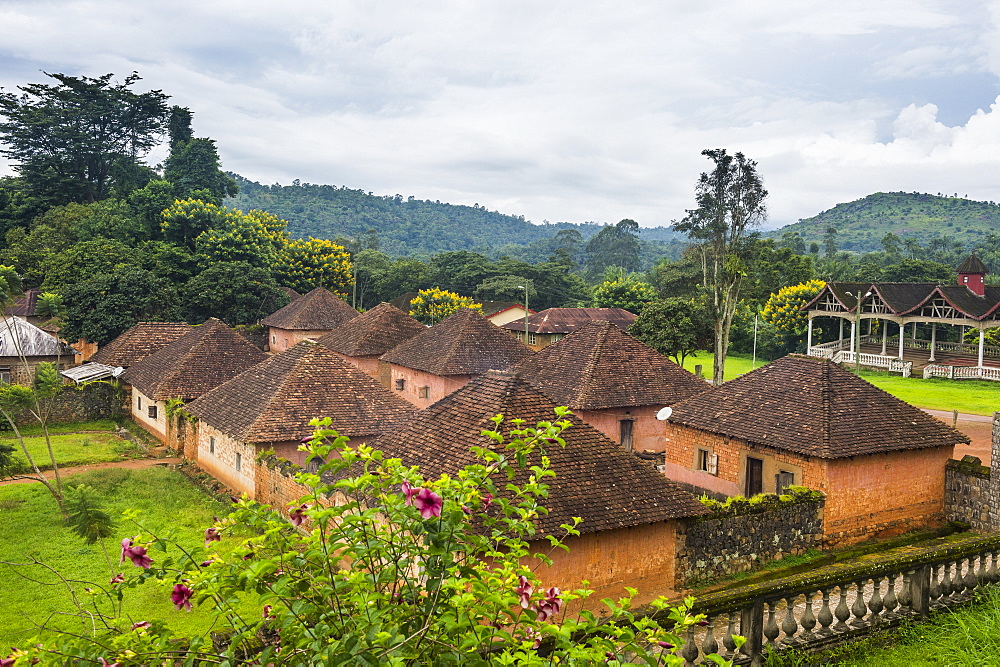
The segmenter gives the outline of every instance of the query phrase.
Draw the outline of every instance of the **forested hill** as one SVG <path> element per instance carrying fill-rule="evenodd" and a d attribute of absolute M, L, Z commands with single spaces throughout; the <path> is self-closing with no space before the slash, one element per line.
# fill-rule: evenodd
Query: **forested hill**
<path fill-rule="evenodd" d="M 303 184 L 297 181 L 291 185 L 263 185 L 231 173 L 239 186 L 239 194 L 226 200 L 225 205 L 243 210 L 262 209 L 289 221 L 288 231 L 294 237 L 363 239 L 371 229 L 375 229 L 382 251 L 395 256 L 430 254 L 458 250 L 472 250 L 494 258 L 502 254 L 520 255 L 526 245 L 551 239 L 562 229 L 575 229 L 586 239 L 600 231 L 604 225 L 595 223 L 559 223 L 533 224 L 521 216 L 508 215 L 477 206 L 454 205 L 437 201 L 418 200 L 413 197 L 375 195 L 365 191 L 329 185 Z M 641 239 L 646 242 L 680 240 L 681 236 L 664 227 L 641 229 Z"/>
<path fill-rule="evenodd" d="M 843 203 L 812 217 L 770 232 L 769 236 L 779 238 L 786 233 L 799 232 L 807 248 L 814 242 L 822 249 L 828 228 L 836 229 L 835 240 L 838 249 L 865 252 L 882 250 L 881 240 L 890 232 L 904 240 L 912 239 L 924 245 L 936 237 L 951 238 L 968 247 L 974 246 L 990 233 L 1000 229 L 1000 205 L 990 202 L 975 201 L 955 196 L 950 196 L 897 192 L 883 193 L 879 192 L 849 203 Z"/>

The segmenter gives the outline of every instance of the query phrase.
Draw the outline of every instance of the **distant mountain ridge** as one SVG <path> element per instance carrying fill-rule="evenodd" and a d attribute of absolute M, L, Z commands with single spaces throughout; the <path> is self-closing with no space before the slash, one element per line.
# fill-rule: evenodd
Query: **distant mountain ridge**
<path fill-rule="evenodd" d="M 839 249 L 860 252 L 882 250 L 881 240 L 889 231 L 903 239 L 914 239 L 924 246 L 935 237 L 952 238 L 971 248 L 992 232 L 1000 232 L 1000 205 L 993 202 L 974 201 L 963 197 L 899 192 L 878 192 L 852 202 L 839 204 L 814 216 L 769 232 L 768 237 L 779 238 L 787 232 L 799 232 L 807 247 L 814 242 L 823 247 L 824 234 L 831 227 L 837 230 L 836 241 Z"/>
<path fill-rule="evenodd" d="M 230 172 L 239 185 L 239 194 L 225 201 L 225 205 L 245 210 L 253 208 L 267 211 L 289 221 L 288 231 L 294 237 L 343 238 L 362 239 L 370 229 L 375 229 L 383 251 L 395 256 L 429 254 L 458 250 L 471 250 L 494 258 L 507 250 L 518 251 L 533 243 L 549 239 L 563 229 L 575 229 L 586 239 L 600 231 L 604 225 L 596 223 L 556 223 L 534 224 L 520 216 L 504 214 L 478 206 L 457 205 L 402 196 L 383 196 L 341 186 L 306 184 L 296 181 L 289 185 L 263 185 Z M 641 240 L 650 242 L 679 240 L 683 237 L 665 226 L 641 229 Z"/>

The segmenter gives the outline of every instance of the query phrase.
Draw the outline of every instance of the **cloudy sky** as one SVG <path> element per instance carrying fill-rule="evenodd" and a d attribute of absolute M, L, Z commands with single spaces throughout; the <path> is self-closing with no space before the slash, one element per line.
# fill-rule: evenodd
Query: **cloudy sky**
<path fill-rule="evenodd" d="M 225 168 L 264 183 L 315 182 L 487 207 L 533 220 L 613 222 L 628 216 L 645 225 L 667 224 L 693 205 L 693 184 L 708 164 L 701 149 L 724 147 L 756 159 L 770 194 L 771 228 L 877 191 L 921 191 L 1000 201 L 1000 2 L 901 0 L 706 2 L 655 0 L 624 2 L 561 1 L 281 2 L 214 0 L 0 0 L 0 87 L 44 80 L 43 71 L 92 76 L 139 71 L 142 89 L 159 88 L 193 110 L 196 135 L 216 138 Z M 166 156 L 162 148 L 149 157 L 154 163 Z"/>

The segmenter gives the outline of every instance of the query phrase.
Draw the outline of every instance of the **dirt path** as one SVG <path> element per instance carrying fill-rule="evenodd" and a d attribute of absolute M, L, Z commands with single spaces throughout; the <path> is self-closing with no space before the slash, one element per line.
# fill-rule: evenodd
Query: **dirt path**
<path fill-rule="evenodd" d="M 991 458 L 992 428 L 992 417 L 988 416 L 959 413 L 956 428 L 969 437 L 972 442 L 968 445 L 958 445 L 955 449 L 955 458 L 960 459 L 966 455 L 978 456 L 984 465 L 989 466 Z M 949 411 L 924 409 L 924 411 L 951 426 L 953 419 L 953 413 Z"/>
<path fill-rule="evenodd" d="M 109 468 L 143 469 L 155 466 L 179 464 L 183 459 L 179 457 L 171 458 L 154 458 L 130 459 L 122 461 L 98 463 L 71 467 L 59 468 L 62 478 L 93 470 Z M 32 483 L 36 481 L 32 479 L 16 479 L 12 480 L 0 481 L 0 486 L 9 484 Z M 46 479 L 54 479 L 53 470 L 42 471 Z"/>

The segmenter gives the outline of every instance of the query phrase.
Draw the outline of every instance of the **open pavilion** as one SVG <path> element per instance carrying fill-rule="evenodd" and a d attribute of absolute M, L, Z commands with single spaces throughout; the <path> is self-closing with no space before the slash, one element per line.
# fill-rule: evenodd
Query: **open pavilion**
<path fill-rule="evenodd" d="M 925 377 L 1000 380 L 1000 347 L 985 345 L 985 330 L 1000 326 L 1000 286 L 985 285 L 986 266 L 974 253 L 959 266 L 957 284 L 945 285 L 930 283 L 828 283 L 815 298 L 802 308 L 808 312 L 807 348 L 809 356 L 829 358 L 838 363 L 859 363 L 864 367 L 884 369 L 907 376 L 920 369 Z M 813 346 L 814 322 L 817 317 L 839 319 L 839 334 L 835 340 Z M 957 341 L 939 341 L 943 327 L 958 328 Z M 971 329 L 978 330 L 978 342 L 966 342 L 966 332 Z M 923 332 L 923 338 L 917 334 L 921 324 Z"/>

